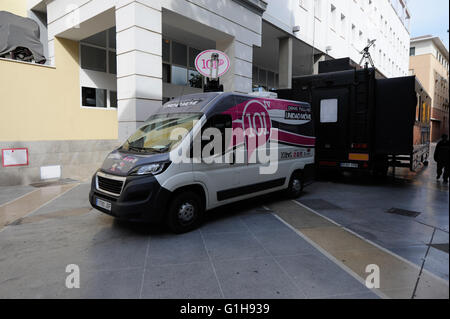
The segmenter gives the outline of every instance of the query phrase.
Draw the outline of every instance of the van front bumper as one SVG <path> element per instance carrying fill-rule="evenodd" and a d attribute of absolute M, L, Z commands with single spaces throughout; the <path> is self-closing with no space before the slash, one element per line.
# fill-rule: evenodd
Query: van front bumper
<path fill-rule="evenodd" d="M 128 176 L 125 181 L 120 196 L 114 196 L 97 189 L 96 177 L 97 173 L 95 173 L 92 179 L 89 200 L 92 207 L 104 213 L 121 220 L 158 223 L 162 221 L 171 193 L 171 192 L 161 186 L 154 176 Z M 106 202 L 110 204 L 110 209 L 98 206 L 98 200 Z"/>

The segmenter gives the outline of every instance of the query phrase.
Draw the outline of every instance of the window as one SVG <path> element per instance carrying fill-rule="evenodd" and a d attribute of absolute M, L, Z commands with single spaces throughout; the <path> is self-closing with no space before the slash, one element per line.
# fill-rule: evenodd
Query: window
<path fill-rule="evenodd" d="M 109 54 L 108 61 L 109 73 L 113 74 L 117 74 L 116 52 L 109 51 L 108 54 Z"/>
<path fill-rule="evenodd" d="M 165 62 L 169 62 L 170 64 L 170 41 L 166 39 L 163 39 L 162 42 L 162 60 Z"/>
<path fill-rule="evenodd" d="M 355 24 L 352 24 L 351 30 L 352 34 L 352 40 L 351 38 L 353 45 L 355 45 L 356 37 L 356 28 Z"/>
<path fill-rule="evenodd" d="M 106 50 L 88 46 L 81 45 L 81 67 L 84 69 L 102 72 L 106 72 Z"/>
<path fill-rule="evenodd" d="M 162 70 L 162 74 L 163 82 L 168 83 L 172 82 L 171 81 L 171 68 L 169 64 L 167 64 L 163 63 Z"/>
<path fill-rule="evenodd" d="M 334 31 L 336 28 L 336 18 L 337 20 L 336 16 L 337 16 L 336 8 L 332 3 L 330 9 L 331 23 L 331 27 Z"/>
<path fill-rule="evenodd" d="M 267 74 L 266 70 L 262 69 L 259 69 L 259 73 L 258 80 L 259 78 L 258 84 L 259 84 L 263 86 L 267 87 L 267 77 L 266 79 Z"/>
<path fill-rule="evenodd" d="M 326 100 L 321 100 L 320 107 L 320 122 L 323 123 L 337 123 L 338 119 L 338 99 L 324 99 Z"/>
<path fill-rule="evenodd" d="M 187 46 L 187 45 L 166 39 L 162 39 L 162 58 L 163 62 L 162 67 L 163 82 L 183 86 L 189 86 L 200 89 L 203 87 L 203 76 L 195 70 L 195 59 L 201 50 Z"/>
<path fill-rule="evenodd" d="M 91 44 L 97 46 L 102 47 L 106 47 L 107 43 L 106 36 L 107 36 L 107 32 L 106 30 L 102 32 L 100 32 L 82 40 L 83 43 Z"/>
<path fill-rule="evenodd" d="M 117 73 L 116 40 L 116 29 L 114 27 L 93 35 L 80 41 L 80 63 L 82 76 L 80 77 L 81 95 L 81 106 L 88 107 L 117 108 L 117 91 L 115 83 L 112 81 Z M 92 73 L 91 71 L 102 72 L 97 74 Z"/>
<path fill-rule="evenodd" d="M 252 87 L 255 88 L 264 87 L 262 88 L 269 89 L 278 88 L 279 84 L 279 78 L 278 74 L 272 71 L 268 70 L 266 70 L 257 66 L 253 65 L 252 70 Z"/>
<path fill-rule="evenodd" d="M 172 62 L 173 64 L 177 64 L 183 66 L 187 66 L 187 46 L 183 44 L 182 44 L 172 41 Z"/>
<path fill-rule="evenodd" d="M 268 89 L 270 89 L 274 88 L 274 73 L 270 71 L 268 71 L 267 76 L 267 85 Z"/>
<path fill-rule="evenodd" d="M 187 70 L 186 68 L 173 65 L 171 67 L 171 83 L 176 85 L 185 86 L 187 85 Z"/>
<path fill-rule="evenodd" d="M 87 70 L 115 74 L 117 73 L 116 66 L 116 29 L 114 27 L 93 35 L 80 41 L 80 52 L 81 68 Z"/>
<path fill-rule="evenodd" d="M 411 47 L 410 50 L 410 56 L 415 56 L 415 47 Z"/>
<path fill-rule="evenodd" d="M 205 124 L 202 128 L 202 155 L 203 153 L 203 148 L 212 141 L 213 137 L 208 136 L 208 134 L 204 135 L 204 132 L 209 128 L 214 128 L 219 130 L 221 135 L 221 149 L 219 150 L 211 148 L 209 155 L 210 156 L 220 155 L 224 154 L 229 144 L 226 139 L 226 129 L 232 129 L 232 119 L 230 115 L 225 115 L 219 114 L 221 115 L 216 115 L 210 118 Z"/>
<path fill-rule="evenodd" d="M 345 38 L 346 37 L 347 25 L 346 21 L 346 17 L 345 15 L 341 13 L 341 22 L 340 31 L 340 35 Z"/>
<path fill-rule="evenodd" d="M 113 28 L 109 29 L 108 32 L 108 48 L 111 49 L 115 50 L 116 48 L 116 30 L 114 26 Z"/>
<path fill-rule="evenodd" d="M 117 108 L 118 103 L 117 98 L 117 92 L 115 91 L 110 91 L 110 107 L 115 108 Z"/>
<path fill-rule="evenodd" d="M 178 145 L 185 136 L 181 137 L 177 140 L 171 139 L 171 134 L 176 128 L 184 129 L 188 132 L 191 130 L 196 120 L 200 118 L 202 114 L 178 114 L 170 113 L 168 114 L 159 114 L 151 116 L 146 122 L 145 125 L 141 127 L 123 144 L 122 149 L 136 151 L 146 153 L 165 153 L 170 151 Z"/>
<path fill-rule="evenodd" d="M 83 106 L 96 107 L 106 107 L 106 90 L 102 89 L 86 87 L 82 87 L 82 104 Z"/>
<path fill-rule="evenodd" d="M 202 52 L 201 51 L 194 48 L 189 48 L 189 67 L 194 68 L 195 68 L 195 60 L 198 54 Z"/>
<path fill-rule="evenodd" d="M 253 65 L 252 68 L 252 75 L 253 83 L 258 83 L 258 69 L 257 67 Z"/>

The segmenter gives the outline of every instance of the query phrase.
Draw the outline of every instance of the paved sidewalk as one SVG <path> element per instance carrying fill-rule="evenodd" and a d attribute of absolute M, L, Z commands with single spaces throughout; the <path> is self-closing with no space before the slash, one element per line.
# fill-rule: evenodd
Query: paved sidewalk
<path fill-rule="evenodd" d="M 378 298 L 357 280 L 344 271 L 275 217 L 261 208 L 247 208 L 237 210 L 235 206 L 215 213 L 201 229 L 187 234 L 177 236 L 147 225 L 119 223 L 110 217 L 90 209 L 87 200 L 88 184 L 81 184 L 24 218 L 21 222 L 6 227 L 0 233 L 0 298 L 110 298 L 290 298 Z M 81 272 L 81 289 L 67 289 L 65 285 L 67 264 L 78 264 Z"/>
<path fill-rule="evenodd" d="M 118 222 L 111 217 L 92 209 L 88 201 L 89 183 L 70 183 L 37 188 L 29 186 L 0 187 L 0 298 L 320 298 L 431 298 L 448 298 L 449 241 L 448 186 L 434 181 L 434 163 L 430 163 L 430 167 L 416 174 L 400 169 L 396 180 L 376 181 L 365 178 L 345 177 L 329 181 L 319 181 L 308 187 L 297 202 L 284 200 L 279 193 L 217 209 L 209 214 L 203 227 L 188 234 L 174 235 L 158 226 Z M 368 290 L 364 284 L 366 264 L 379 264 L 381 272 L 381 290 Z M 81 285 L 79 289 L 66 289 L 66 266 L 73 263 L 80 267 Z M 415 211 L 419 216 L 405 216 L 387 213 L 392 208 Z"/>

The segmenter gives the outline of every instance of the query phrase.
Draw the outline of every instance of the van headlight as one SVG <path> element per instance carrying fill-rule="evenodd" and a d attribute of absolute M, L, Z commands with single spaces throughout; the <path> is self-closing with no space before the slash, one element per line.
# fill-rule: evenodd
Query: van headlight
<path fill-rule="evenodd" d="M 130 175 L 151 175 L 149 174 L 156 175 L 162 173 L 170 164 L 172 162 L 162 162 L 158 163 L 154 163 L 137 167 L 133 169 L 130 173 Z"/>

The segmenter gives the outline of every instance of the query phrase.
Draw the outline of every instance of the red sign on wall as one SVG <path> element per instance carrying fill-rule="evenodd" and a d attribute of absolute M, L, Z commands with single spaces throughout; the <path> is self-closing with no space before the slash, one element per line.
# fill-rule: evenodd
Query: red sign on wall
<path fill-rule="evenodd" d="M 28 148 L 12 148 L 10 149 L 2 149 L 2 167 L 23 166 L 28 166 L 29 164 Z"/>

